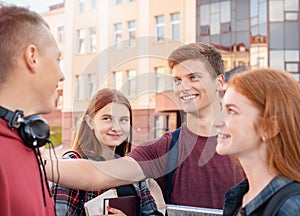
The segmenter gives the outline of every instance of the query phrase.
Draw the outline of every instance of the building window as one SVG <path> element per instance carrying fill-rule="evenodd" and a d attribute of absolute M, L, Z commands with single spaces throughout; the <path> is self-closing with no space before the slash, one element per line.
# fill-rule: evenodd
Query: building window
<path fill-rule="evenodd" d="M 285 63 L 286 67 L 286 71 L 290 72 L 297 81 L 300 82 L 300 75 L 299 68 L 300 70 L 299 66 L 299 62 L 287 62 Z"/>
<path fill-rule="evenodd" d="M 286 71 L 293 73 L 298 73 L 299 69 L 299 63 L 297 62 L 286 62 Z"/>
<path fill-rule="evenodd" d="M 299 54 L 300 56 L 299 51 L 300 50 L 285 50 L 285 61 L 292 62 L 298 62 L 299 60 Z"/>
<path fill-rule="evenodd" d="M 113 77 L 114 75 L 113 80 L 114 78 L 113 84 L 114 82 L 114 88 L 118 90 L 121 90 L 123 86 L 122 77 L 122 73 L 123 75 L 122 71 L 116 71 L 115 73 L 114 71 Z"/>
<path fill-rule="evenodd" d="M 270 1 L 269 4 L 269 18 L 271 22 L 282 21 L 284 20 L 284 8 L 283 1 Z"/>
<path fill-rule="evenodd" d="M 97 0 L 91 0 L 91 9 L 94 10 L 97 8 Z"/>
<path fill-rule="evenodd" d="M 164 16 L 156 16 L 155 19 L 155 29 L 156 41 L 159 42 L 164 40 Z"/>
<path fill-rule="evenodd" d="M 96 91 L 96 75 L 94 74 L 88 74 L 88 97 L 91 98 L 92 98 L 93 95 Z"/>
<path fill-rule="evenodd" d="M 122 4 L 122 0 L 115 0 L 115 4 L 117 5 Z"/>
<path fill-rule="evenodd" d="M 231 1 L 224 1 L 220 3 L 220 19 L 222 23 L 229 22 L 231 21 L 231 6 L 230 8 Z"/>
<path fill-rule="evenodd" d="M 285 70 L 284 65 L 284 51 L 282 50 L 270 50 L 270 67 L 271 67 L 275 69 L 281 70 Z"/>
<path fill-rule="evenodd" d="M 210 19 L 209 14 L 210 16 L 209 9 L 210 11 L 209 6 L 210 5 L 201 5 L 200 8 L 200 25 L 203 26 L 207 26 L 208 24 L 208 27 L 210 23 Z"/>
<path fill-rule="evenodd" d="M 180 38 L 180 14 L 178 13 L 173 13 L 175 14 L 171 14 L 171 39 L 176 40 Z"/>
<path fill-rule="evenodd" d="M 96 52 L 97 50 L 97 41 L 96 32 L 96 28 L 94 27 L 90 28 L 89 29 L 89 52 Z"/>
<path fill-rule="evenodd" d="M 85 0 L 79 0 L 79 12 L 81 13 L 85 11 Z"/>
<path fill-rule="evenodd" d="M 207 26 L 200 26 L 200 36 L 208 36 L 210 33 L 210 28 L 207 24 Z"/>
<path fill-rule="evenodd" d="M 224 1 L 220 2 L 216 2 L 211 4 L 201 5 L 200 8 L 200 30 L 199 35 L 202 36 L 214 35 L 222 33 L 226 33 L 231 31 L 231 8 L 230 6 L 231 2 L 229 1 Z"/>
<path fill-rule="evenodd" d="M 117 45 L 122 39 L 122 25 L 121 23 L 117 23 L 115 24 L 114 25 L 114 44 Z"/>
<path fill-rule="evenodd" d="M 86 53 L 85 52 L 85 30 L 83 29 L 79 29 L 81 30 L 77 30 L 77 53 L 82 54 Z"/>
<path fill-rule="evenodd" d="M 136 22 L 134 21 L 129 21 L 128 24 L 128 46 L 131 47 L 135 47 L 136 43 Z"/>
<path fill-rule="evenodd" d="M 298 11 L 299 4 L 299 0 L 285 0 L 284 3 L 284 7 L 285 11 Z"/>
<path fill-rule="evenodd" d="M 82 75 L 76 75 L 76 82 L 75 95 L 75 99 L 78 100 L 83 100 L 84 98 L 84 76 Z"/>
<path fill-rule="evenodd" d="M 180 14 L 178 13 L 173 13 L 175 14 L 171 14 L 171 39 L 179 39 L 180 37 Z"/>
<path fill-rule="evenodd" d="M 285 50 L 284 56 L 285 60 L 285 70 L 289 72 L 295 77 L 298 82 L 300 82 L 299 61 L 299 54 L 300 56 L 299 50 Z"/>
<path fill-rule="evenodd" d="M 127 72 L 127 95 L 130 97 L 132 97 L 136 95 L 135 93 L 136 91 L 136 70 L 130 70 L 128 71 Z"/>
<path fill-rule="evenodd" d="M 166 75 L 166 71 L 164 67 L 156 67 L 154 68 L 156 80 L 155 85 L 156 83 L 155 89 L 157 93 L 162 92 L 166 90 L 166 82 L 167 80 Z"/>
<path fill-rule="evenodd" d="M 298 20 L 298 13 L 294 12 L 286 12 L 285 15 L 285 19 L 288 20 L 295 20 L 293 21 Z"/>
<path fill-rule="evenodd" d="M 58 27 L 58 31 L 57 29 L 58 35 L 57 39 L 58 43 L 62 44 L 63 43 L 64 43 L 65 32 L 64 27 L 65 26 L 62 26 Z"/>
<path fill-rule="evenodd" d="M 229 22 L 225 23 L 221 23 L 221 33 L 227 33 L 231 31 L 231 23 Z"/>
<path fill-rule="evenodd" d="M 164 127 L 164 116 L 162 115 L 158 115 L 160 116 L 155 116 L 155 137 L 159 137 L 165 133 L 166 131 Z"/>
<path fill-rule="evenodd" d="M 137 0 L 129 0 L 129 2 L 135 2 Z"/>
<path fill-rule="evenodd" d="M 266 65 L 265 58 L 263 57 L 258 57 L 257 60 L 257 66 L 260 67 L 266 67 Z"/>

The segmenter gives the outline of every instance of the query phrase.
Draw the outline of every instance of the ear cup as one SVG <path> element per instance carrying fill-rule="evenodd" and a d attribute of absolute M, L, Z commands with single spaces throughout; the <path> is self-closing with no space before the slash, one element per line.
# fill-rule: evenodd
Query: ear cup
<path fill-rule="evenodd" d="M 30 147 L 31 148 L 38 148 L 44 146 L 48 141 L 49 143 L 50 130 L 47 122 L 42 116 L 38 115 L 32 115 L 30 116 L 24 117 L 24 121 L 20 126 L 18 130 L 20 135 L 26 146 Z"/>

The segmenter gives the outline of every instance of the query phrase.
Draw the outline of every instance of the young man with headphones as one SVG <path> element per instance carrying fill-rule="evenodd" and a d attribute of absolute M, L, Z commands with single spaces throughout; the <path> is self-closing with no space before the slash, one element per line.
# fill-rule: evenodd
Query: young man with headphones
<path fill-rule="evenodd" d="M 61 57 L 61 53 L 47 24 L 40 15 L 25 8 L 0 4 L 0 108 L 0 184 L 1 198 L 0 207 L 2 215 L 20 215 L 43 216 L 55 215 L 54 204 L 47 187 L 43 171 L 40 168 L 42 161 L 39 155 L 38 147 L 42 146 L 49 141 L 49 128 L 46 121 L 39 114 L 44 114 L 52 112 L 55 109 L 57 97 L 57 87 L 59 82 L 64 80 L 64 76 L 61 71 L 59 64 Z"/>

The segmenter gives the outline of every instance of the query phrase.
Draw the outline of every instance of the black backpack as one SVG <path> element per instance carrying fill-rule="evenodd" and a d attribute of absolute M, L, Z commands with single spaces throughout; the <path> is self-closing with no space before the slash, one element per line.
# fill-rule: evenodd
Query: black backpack
<path fill-rule="evenodd" d="M 178 164 L 178 140 L 181 128 L 180 127 L 173 131 L 172 134 L 172 141 L 170 145 L 168 154 L 167 159 L 166 168 L 165 183 L 165 189 L 163 192 L 164 198 L 166 203 L 168 204 L 172 204 L 171 197 L 171 193 L 173 188 L 172 179 L 173 176 Z"/>

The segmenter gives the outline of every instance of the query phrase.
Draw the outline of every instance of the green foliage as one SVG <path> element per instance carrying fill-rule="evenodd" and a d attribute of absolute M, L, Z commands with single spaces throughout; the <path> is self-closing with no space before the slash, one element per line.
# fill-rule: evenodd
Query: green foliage
<path fill-rule="evenodd" d="M 55 147 L 56 147 L 62 144 L 62 127 L 60 126 L 54 126 L 50 127 L 50 139 L 52 142 L 54 146 Z M 50 146 L 51 145 L 47 144 L 46 143 L 45 148 L 49 148 Z"/>

